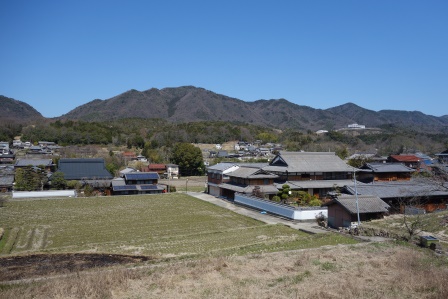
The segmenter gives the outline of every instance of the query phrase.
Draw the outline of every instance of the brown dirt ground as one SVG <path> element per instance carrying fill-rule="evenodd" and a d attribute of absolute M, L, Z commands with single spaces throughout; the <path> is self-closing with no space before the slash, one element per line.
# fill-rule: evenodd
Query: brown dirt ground
<path fill-rule="evenodd" d="M 0 281 L 8 281 L 33 278 L 49 275 L 56 275 L 74 273 L 94 268 L 109 267 L 111 266 L 143 262 L 151 260 L 149 256 L 135 256 L 111 254 L 72 253 L 70 254 L 37 254 L 17 256 L 0 257 Z"/>

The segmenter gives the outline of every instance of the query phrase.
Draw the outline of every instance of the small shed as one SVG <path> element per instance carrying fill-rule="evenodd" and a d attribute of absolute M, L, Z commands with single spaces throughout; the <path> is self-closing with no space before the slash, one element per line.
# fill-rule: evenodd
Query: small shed
<path fill-rule="evenodd" d="M 378 197 L 365 195 L 358 195 L 358 201 L 354 195 L 343 195 L 332 198 L 332 200 L 323 205 L 328 207 L 328 225 L 335 228 L 340 227 L 350 227 L 352 222 L 358 222 L 358 209 L 359 211 L 360 221 L 368 221 L 374 219 L 380 219 L 384 217 L 384 215 L 388 213 L 389 205 Z M 358 202 L 358 208 L 357 205 L 357 200 Z"/>

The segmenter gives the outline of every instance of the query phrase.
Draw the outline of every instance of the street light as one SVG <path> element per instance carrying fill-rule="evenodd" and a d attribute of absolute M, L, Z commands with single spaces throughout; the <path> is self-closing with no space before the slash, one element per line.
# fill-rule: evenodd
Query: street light
<path fill-rule="evenodd" d="M 188 193 L 188 177 L 186 180 L 186 193 Z"/>

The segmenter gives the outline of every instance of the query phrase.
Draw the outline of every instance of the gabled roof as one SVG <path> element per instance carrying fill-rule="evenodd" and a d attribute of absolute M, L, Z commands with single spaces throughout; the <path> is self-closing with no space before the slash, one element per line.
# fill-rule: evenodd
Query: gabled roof
<path fill-rule="evenodd" d="M 324 204 L 324 206 L 330 206 L 328 205 L 338 204 L 340 205 L 351 214 L 357 214 L 358 210 L 360 214 L 371 213 L 388 212 L 388 208 L 391 207 L 377 196 L 367 196 L 363 195 L 363 196 L 358 195 L 358 209 L 356 203 L 356 196 L 350 195 L 341 195 L 327 203 Z"/>
<path fill-rule="evenodd" d="M 214 165 L 207 167 L 207 171 L 216 171 L 223 172 L 229 169 L 233 168 L 238 167 L 236 164 L 232 163 L 226 163 L 222 162 L 224 163 L 218 163 Z"/>
<path fill-rule="evenodd" d="M 147 167 L 148 170 L 164 170 L 166 169 L 166 165 L 164 164 L 149 164 Z"/>
<path fill-rule="evenodd" d="M 53 165 L 53 163 L 52 159 L 17 159 L 16 164 L 15 162 L 15 167 L 19 167 L 34 166 L 38 166 L 43 165 L 47 167 Z"/>
<path fill-rule="evenodd" d="M 158 174 L 155 172 L 130 172 L 132 173 L 128 173 L 124 174 L 125 181 L 126 180 L 156 180 L 154 179 L 158 180 L 160 178 Z"/>
<path fill-rule="evenodd" d="M 414 155 L 391 155 L 389 156 L 390 160 L 391 160 L 399 162 L 419 162 L 421 159 Z"/>
<path fill-rule="evenodd" d="M 127 157 L 137 157 L 137 155 L 133 152 L 124 152 L 123 151 L 122 156 Z"/>
<path fill-rule="evenodd" d="M 367 163 L 361 167 L 361 170 L 368 170 L 369 172 L 378 173 L 398 173 L 396 172 L 408 173 L 415 172 L 415 170 L 400 163 Z"/>
<path fill-rule="evenodd" d="M 225 183 L 223 183 L 219 185 L 220 188 L 230 190 L 237 192 L 248 194 L 252 193 L 254 188 L 258 186 L 259 188 L 260 186 L 260 192 L 267 194 L 276 194 L 279 190 L 273 185 L 254 185 L 242 186 L 231 184 Z"/>
<path fill-rule="evenodd" d="M 258 178 L 260 179 L 275 178 L 273 179 L 278 178 L 278 176 L 268 172 L 259 168 L 256 168 L 243 166 L 227 174 L 228 176 L 241 178 L 254 179 Z"/>
<path fill-rule="evenodd" d="M 358 194 L 363 195 L 370 195 L 377 196 L 384 199 L 389 198 L 399 198 L 429 196 L 448 196 L 448 190 L 444 188 L 438 186 L 430 182 L 427 183 L 413 180 L 409 181 L 401 182 L 376 182 L 372 184 L 368 184 L 358 183 L 356 189 Z M 345 189 L 348 192 L 353 195 L 355 194 L 354 186 L 346 186 Z"/>
<path fill-rule="evenodd" d="M 126 173 L 135 172 L 137 171 L 137 169 L 130 167 L 126 167 L 125 169 L 121 170 L 120 169 L 120 174 L 123 175 Z"/>
<path fill-rule="evenodd" d="M 73 159 L 63 158 L 59 160 L 59 171 L 63 172 L 65 180 L 76 180 L 103 179 L 111 179 L 114 177 L 106 170 L 104 159 L 100 158 L 96 158 L 88 159 L 86 158 L 78 159 L 77 158 Z"/>
<path fill-rule="evenodd" d="M 437 156 L 444 156 L 448 155 L 448 150 L 446 150 L 438 154 L 434 154 Z"/>
<path fill-rule="evenodd" d="M 0 187 L 9 186 L 13 186 L 14 180 L 14 175 L 12 174 L 10 175 L 1 175 L 0 178 Z"/>
<path fill-rule="evenodd" d="M 164 189 L 162 186 L 158 185 L 147 184 L 143 184 L 141 185 L 113 185 L 112 187 L 113 191 L 143 191 L 152 190 L 163 191 Z"/>
<path fill-rule="evenodd" d="M 264 167 L 263 169 L 268 171 L 285 172 L 285 171 L 292 172 L 310 173 L 313 172 L 352 172 L 353 168 L 346 163 L 333 152 L 289 152 L 281 151 L 271 162 L 268 166 Z"/>
<path fill-rule="evenodd" d="M 280 190 L 282 185 L 287 184 L 289 185 L 291 189 L 304 189 L 325 188 L 341 187 L 348 186 L 353 186 L 355 181 L 351 180 L 305 180 L 301 181 L 287 181 L 286 183 L 278 184 Z"/>

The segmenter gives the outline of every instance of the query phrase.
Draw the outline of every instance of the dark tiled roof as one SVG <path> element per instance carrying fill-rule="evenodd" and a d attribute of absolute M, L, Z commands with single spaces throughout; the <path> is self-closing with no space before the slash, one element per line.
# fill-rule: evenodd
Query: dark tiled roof
<path fill-rule="evenodd" d="M 14 182 L 14 175 L 2 175 L 4 176 L 0 176 L 0 186 L 12 186 Z"/>
<path fill-rule="evenodd" d="M 303 173 L 318 172 L 353 172 L 353 168 L 346 163 L 333 152 L 285 152 L 283 151 L 273 159 L 269 166 L 262 168 L 268 171 L 281 172 L 299 172 Z"/>
<path fill-rule="evenodd" d="M 354 181 L 352 180 L 307 180 L 309 181 L 304 180 L 302 181 L 290 181 L 286 182 L 286 184 L 290 185 L 291 189 L 295 189 L 300 188 L 298 189 L 319 188 L 324 188 L 343 187 L 347 185 L 349 186 L 354 185 Z M 280 184 L 278 184 L 279 189 L 281 189 L 281 187 L 284 183 Z"/>
<path fill-rule="evenodd" d="M 363 184 L 359 183 L 357 186 L 357 193 L 363 195 L 368 195 L 377 196 L 384 199 L 389 198 L 399 198 L 421 196 L 448 196 L 448 190 L 429 181 L 427 182 L 410 180 L 412 181 L 400 182 L 376 182 L 372 184 Z M 354 186 L 346 186 L 345 189 L 351 194 L 355 194 Z"/>
<path fill-rule="evenodd" d="M 233 177 L 243 178 L 252 179 L 261 179 L 278 178 L 278 176 L 260 169 L 259 168 L 247 167 L 241 167 L 227 174 L 228 176 Z"/>
<path fill-rule="evenodd" d="M 65 180 L 75 180 L 108 179 L 112 179 L 113 177 L 107 170 L 105 167 L 104 159 L 99 158 L 89 159 L 66 159 L 64 158 L 59 160 L 59 171 L 63 172 Z"/>
<path fill-rule="evenodd" d="M 238 185 L 223 183 L 219 185 L 220 188 L 230 190 L 237 192 L 248 194 L 252 193 L 254 188 L 257 187 L 254 185 L 242 186 Z M 260 192 L 268 194 L 276 194 L 279 190 L 273 185 L 256 185 L 260 188 Z"/>
<path fill-rule="evenodd" d="M 16 163 L 15 164 L 16 167 L 25 167 L 30 165 L 33 166 L 38 166 L 42 165 L 46 166 L 50 166 L 53 164 L 52 159 L 17 159 Z"/>
<path fill-rule="evenodd" d="M 388 212 L 388 208 L 391 207 L 378 197 L 374 196 L 364 196 L 358 195 L 358 206 L 360 214 L 369 213 Z M 334 204 L 339 204 L 345 208 L 349 212 L 352 214 L 356 214 L 358 210 L 356 206 L 356 197 L 352 195 L 342 195 L 325 204 L 327 206 Z"/>
<path fill-rule="evenodd" d="M 162 191 L 165 189 L 161 186 L 157 185 L 148 185 L 144 184 L 146 185 L 125 185 L 113 186 L 113 191 L 136 191 L 155 190 Z"/>
<path fill-rule="evenodd" d="M 364 169 L 371 170 L 372 172 L 377 173 L 395 173 L 400 172 L 407 173 L 414 172 L 415 170 L 400 163 L 367 163 L 361 168 Z"/>

